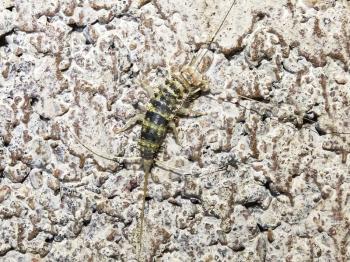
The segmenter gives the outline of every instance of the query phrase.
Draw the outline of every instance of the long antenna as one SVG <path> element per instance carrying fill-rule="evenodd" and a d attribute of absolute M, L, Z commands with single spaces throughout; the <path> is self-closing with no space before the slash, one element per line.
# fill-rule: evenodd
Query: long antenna
<path fill-rule="evenodd" d="M 262 117 L 264 116 L 262 113 L 257 110 L 251 108 L 247 108 L 247 107 L 239 103 L 240 102 L 236 103 L 229 101 L 223 101 L 226 103 L 234 104 L 249 111 L 253 112 L 258 115 Z M 257 103 L 261 103 L 261 102 L 255 99 L 242 95 L 237 94 L 237 96 L 250 101 Z M 350 133 L 350 132 L 323 132 L 326 134 L 330 135 L 334 134 L 343 135 L 349 135 Z M 304 117 L 303 115 L 302 119 L 306 121 L 310 122 L 313 124 L 318 124 L 318 121 L 313 120 L 307 117 Z M 315 130 L 311 128 L 305 127 L 302 128 L 305 129 L 306 129 L 317 134 L 319 134 L 319 131 Z M 286 123 L 285 125 L 293 129 L 297 130 L 298 128 L 294 126 L 294 125 L 290 123 Z M 277 119 L 279 118 L 272 114 L 273 115 L 268 118 L 279 120 Z M 217 101 L 217 99 L 211 96 L 205 96 L 210 99 Z M 269 110 L 270 113 L 271 111 L 271 109 L 267 109 Z"/>
<path fill-rule="evenodd" d="M 225 15 L 223 19 L 218 28 L 212 37 L 208 44 L 208 48 L 210 48 L 211 43 L 212 44 L 219 32 L 223 26 L 228 16 L 236 2 L 236 0 L 234 0 L 231 5 L 229 9 Z M 206 49 L 206 50 L 198 62 L 196 67 L 195 68 L 197 69 L 201 61 L 202 61 L 209 49 Z M 192 59 L 190 64 L 192 64 L 195 59 L 196 61 L 197 57 L 194 56 Z"/>

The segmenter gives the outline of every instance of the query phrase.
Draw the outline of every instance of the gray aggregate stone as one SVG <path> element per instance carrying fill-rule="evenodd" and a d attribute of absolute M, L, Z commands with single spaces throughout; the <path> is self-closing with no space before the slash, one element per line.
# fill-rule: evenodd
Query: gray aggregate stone
<path fill-rule="evenodd" d="M 152 173 L 160 181 L 149 181 L 141 261 L 350 261 L 350 118 L 350 46 L 350 1 L 302 0 L 237 1 L 213 43 L 208 48 L 208 42 L 217 29 L 232 1 L 108 0 L 58 0 L 42 1 L 2 0 L 0 7 L 0 261 L 136 261 L 137 233 L 142 195 L 143 173 L 139 160 L 138 139 L 140 135 L 140 125 L 120 134 L 115 134 L 131 118 L 145 108 L 149 98 L 141 86 L 142 81 L 154 89 L 164 83 L 171 67 L 178 70 L 194 56 L 208 49 L 198 68 L 209 80 L 210 92 L 193 101 L 193 109 L 207 114 L 194 118 L 178 118 L 179 145 L 170 133 L 166 138 Z M 126 158 L 123 162 L 110 161 L 90 152 L 87 147 L 103 156 Z"/>

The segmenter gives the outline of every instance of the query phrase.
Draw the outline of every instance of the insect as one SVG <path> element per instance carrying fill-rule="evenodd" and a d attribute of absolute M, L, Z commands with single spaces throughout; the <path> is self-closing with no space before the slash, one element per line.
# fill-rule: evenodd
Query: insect
<path fill-rule="evenodd" d="M 176 137 L 177 137 L 177 133 L 174 121 L 174 117 L 177 115 L 200 115 L 200 113 L 193 112 L 190 110 L 184 107 L 189 100 L 195 98 L 200 92 L 204 92 L 208 90 L 207 82 L 203 79 L 201 75 L 195 71 L 192 63 L 189 67 L 185 67 L 179 72 L 174 72 L 171 76 L 153 97 L 149 103 L 145 115 L 137 115 L 119 132 L 122 132 L 137 122 L 142 122 L 141 138 L 139 142 L 142 160 L 143 169 L 145 173 L 142 206 L 140 220 L 140 238 L 139 240 L 142 244 L 143 223 L 144 219 L 145 201 L 147 193 L 147 189 L 148 179 L 156 157 L 165 137 L 168 127 L 171 127 Z M 140 244 L 139 252 L 141 252 L 142 245 Z"/>

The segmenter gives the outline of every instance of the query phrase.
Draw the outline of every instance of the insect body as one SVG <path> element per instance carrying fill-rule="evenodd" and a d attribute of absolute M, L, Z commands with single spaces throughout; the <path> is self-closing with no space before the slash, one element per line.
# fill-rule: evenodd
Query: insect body
<path fill-rule="evenodd" d="M 193 64 L 186 66 L 179 72 L 172 73 L 170 78 L 166 80 L 165 84 L 154 94 L 147 106 L 147 110 L 145 115 L 137 115 L 127 123 L 125 127 L 118 132 L 122 132 L 139 121 L 142 121 L 141 137 L 139 142 L 142 160 L 143 169 L 145 173 L 144 191 L 143 200 L 140 218 L 139 245 L 139 255 L 142 248 L 142 237 L 144 216 L 145 202 L 147 191 L 148 180 L 151 170 L 160 148 L 167 133 L 168 127 L 171 127 L 177 140 L 177 133 L 175 127 L 174 118 L 178 115 L 187 115 L 198 116 L 203 114 L 191 110 L 185 107 L 189 102 L 199 96 L 199 94 L 208 90 L 208 85 L 205 79 L 196 69 Z M 149 89 L 148 94 L 152 93 Z"/>
<path fill-rule="evenodd" d="M 200 115 L 200 113 L 193 112 L 183 106 L 189 101 L 193 99 L 201 92 L 207 91 L 208 87 L 207 83 L 198 72 L 197 73 L 193 67 L 186 67 L 183 71 L 178 74 L 173 74 L 154 96 L 147 106 L 147 111 L 142 122 L 142 127 L 140 145 L 141 155 L 143 159 L 143 168 L 146 173 L 149 173 L 153 163 L 153 161 L 157 154 L 167 132 L 167 128 L 170 126 L 176 135 L 175 125 L 173 121 L 175 116 L 180 115 L 189 115 L 193 114 Z"/>

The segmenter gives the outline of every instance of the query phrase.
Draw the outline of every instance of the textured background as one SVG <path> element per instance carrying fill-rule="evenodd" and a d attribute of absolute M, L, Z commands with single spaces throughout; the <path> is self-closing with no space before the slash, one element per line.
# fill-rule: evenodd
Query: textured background
<path fill-rule="evenodd" d="M 349 1 L 284 0 L 254 1 L 238 0 L 200 67 L 210 81 L 211 93 L 196 100 L 192 108 L 208 113 L 204 117 L 179 119 L 178 128 L 181 146 L 176 144 L 172 135 L 168 136 L 159 157 L 161 163 L 177 170 L 179 174 L 158 168 L 151 171 L 161 180 L 158 184 L 150 181 L 147 203 L 143 258 L 147 260 L 172 261 L 350 261 L 350 156 L 350 106 L 350 5 Z M 139 126 L 121 134 L 114 133 L 133 115 L 140 112 L 149 99 L 138 83 L 144 81 L 155 87 L 164 82 L 169 66 L 180 67 L 203 47 L 220 23 L 232 1 L 186 0 L 182 1 L 160 0 L 149 1 L 57 0 L 45 1 L 1 0 L 0 8 L 0 261 L 132 261 L 135 257 L 136 230 L 142 195 L 143 173 L 137 161 L 120 164 L 100 158 L 82 147 L 68 129 L 72 130 L 85 145 L 106 156 L 139 157 L 137 141 L 140 133 Z"/>

